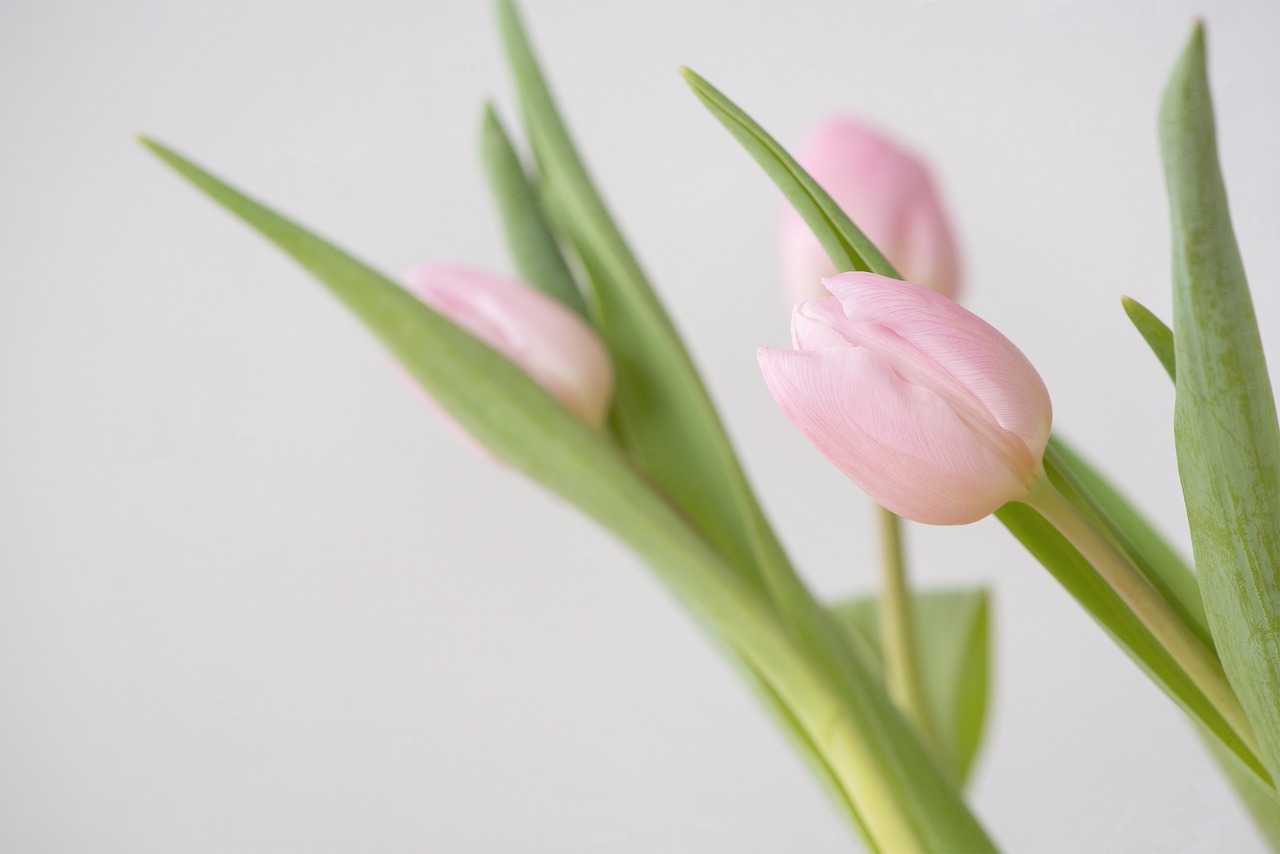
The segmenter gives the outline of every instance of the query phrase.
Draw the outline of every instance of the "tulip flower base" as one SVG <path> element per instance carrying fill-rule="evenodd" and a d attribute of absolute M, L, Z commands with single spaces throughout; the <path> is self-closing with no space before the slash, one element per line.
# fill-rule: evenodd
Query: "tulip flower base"
<path fill-rule="evenodd" d="M 787 202 L 779 240 L 791 274 L 793 350 L 760 350 L 763 381 L 799 431 L 879 505 L 881 594 L 837 604 L 819 602 L 784 551 L 747 479 L 687 349 L 581 162 L 513 4 L 499 2 L 497 23 L 513 73 L 531 159 L 524 157 L 492 107 L 486 110 L 480 145 L 518 276 L 514 279 L 461 267 L 423 267 L 402 286 L 155 141 L 141 140 L 164 163 L 295 259 L 362 321 L 446 416 L 503 464 L 574 504 L 639 554 L 714 639 L 769 710 L 867 847 L 875 851 L 994 851 L 996 842 L 966 802 L 965 785 L 985 731 L 991 620 L 986 590 L 920 591 L 912 584 L 901 542 L 902 521 L 955 526 L 995 515 L 1127 654 L 1194 722 L 1272 846 L 1280 849 L 1280 430 L 1257 325 L 1231 227 L 1218 162 L 1202 32 L 1197 27 L 1163 95 L 1160 125 L 1174 236 L 1173 329 L 1131 299 L 1123 308 L 1176 384 L 1178 461 L 1195 556 L 1194 570 L 1106 477 L 1053 433 L 1049 388 L 1011 340 L 959 304 L 961 259 L 939 194 L 925 164 L 862 122 L 834 121 L 796 159 L 745 112 L 694 71 L 681 70 L 694 93 L 774 182 Z"/>

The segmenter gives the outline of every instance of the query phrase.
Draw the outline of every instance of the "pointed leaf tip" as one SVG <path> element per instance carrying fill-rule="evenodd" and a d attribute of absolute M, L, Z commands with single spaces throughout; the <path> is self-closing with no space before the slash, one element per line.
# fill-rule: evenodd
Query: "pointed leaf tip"
<path fill-rule="evenodd" d="M 1172 330 L 1161 319 L 1139 302 L 1127 296 L 1122 296 L 1121 300 L 1125 313 L 1161 363 L 1172 380 L 1176 378 L 1176 362 Z"/>
<path fill-rule="evenodd" d="M 1203 18 L 1196 18 L 1194 21 L 1191 35 L 1189 41 L 1188 47 L 1198 49 L 1200 52 L 1204 51 L 1206 35 L 1206 26 Z"/>

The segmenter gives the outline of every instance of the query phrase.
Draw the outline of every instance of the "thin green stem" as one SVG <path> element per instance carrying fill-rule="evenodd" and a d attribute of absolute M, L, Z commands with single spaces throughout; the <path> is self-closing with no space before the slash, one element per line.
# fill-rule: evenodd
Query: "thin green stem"
<path fill-rule="evenodd" d="M 935 748 L 938 742 L 924 686 L 910 587 L 908 581 L 900 518 L 885 508 L 876 506 L 881 547 L 882 587 L 880 601 L 880 624 L 887 686 L 890 696 L 915 725 L 926 743 Z"/>
<path fill-rule="evenodd" d="M 1257 739 L 1217 657 L 1183 620 L 1169 603 L 1102 531 L 1095 527 L 1052 483 L 1047 476 L 1042 475 L 1033 485 L 1023 501 L 1039 512 L 1087 559 L 1181 667 L 1255 755 L 1259 749 Z"/>

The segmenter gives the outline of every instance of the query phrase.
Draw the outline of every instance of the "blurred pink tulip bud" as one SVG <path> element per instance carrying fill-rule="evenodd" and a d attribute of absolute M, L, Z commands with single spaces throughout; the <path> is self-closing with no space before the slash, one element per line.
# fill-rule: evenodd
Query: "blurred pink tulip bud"
<path fill-rule="evenodd" d="M 585 423 L 595 428 L 603 424 L 611 402 L 613 387 L 613 369 L 607 350 L 593 329 L 558 301 L 527 285 L 479 271 L 457 267 L 433 266 L 417 269 L 408 275 L 408 289 L 426 304 L 512 361 Z"/>
<path fill-rule="evenodd" d="M 878 133 L 850 120 L 834 120 L 822 125 L 801 151 L 798 161 L 867 235 L 906 280 L 918 283 L 954 300 L 959 289 L 960 265 L 957 249 L 930 173 L 922 161 Z M 780 240 L 785 281 L 793 304 L 826 296 L 820 284 L 822 279 L 836 274 L 824 250 L 795 209 L 786 204 L 781 217 Z"/>
<path fill-rule="evenodd" d="M 983 518 L 1007 502 L 1022 498 L 1043 470 L 1042 461 L 1051 426 L 1051 403 L 1043 381 L 1025 356 L 1003 335 L 964 308 L 927 288 L 867 273 L 845 273 L 823 282 L 833 296 L 795 306 L 791 331 L 796 350 L 761 349 L 757 354 L 767 386 L 788 417 L 820 451 L 878 503 L 901 516 L 928 524 L 964 524 Z"/>

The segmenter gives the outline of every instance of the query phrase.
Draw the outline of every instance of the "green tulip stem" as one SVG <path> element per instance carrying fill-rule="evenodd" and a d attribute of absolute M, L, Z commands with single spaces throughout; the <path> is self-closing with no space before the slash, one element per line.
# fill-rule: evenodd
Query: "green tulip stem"
<path fill-rule="evenodd" d="M 938 742 L 924 688 L 917 634 L 907 573 L 900 518 L 885 508 L 877 506 L 882 563 L 882 588 L 880 600 L 880 623 L 887 687 L 891 698 L 915 725 L 925 742 L 936 747 Z"/>
<path fill-rule="evenodd" d="M 1255 754 L 1259 749 L 1256 737 L 1217 657 L 1179 616 L 1169 603 L 1108 537 L 1096 527 L 1042 474 L 1033 484 L 1023 501 L 1042 515 L 1074 546 L 1130 608 L 1156 639 L 1180 665 L 1204 695 Z"/>

